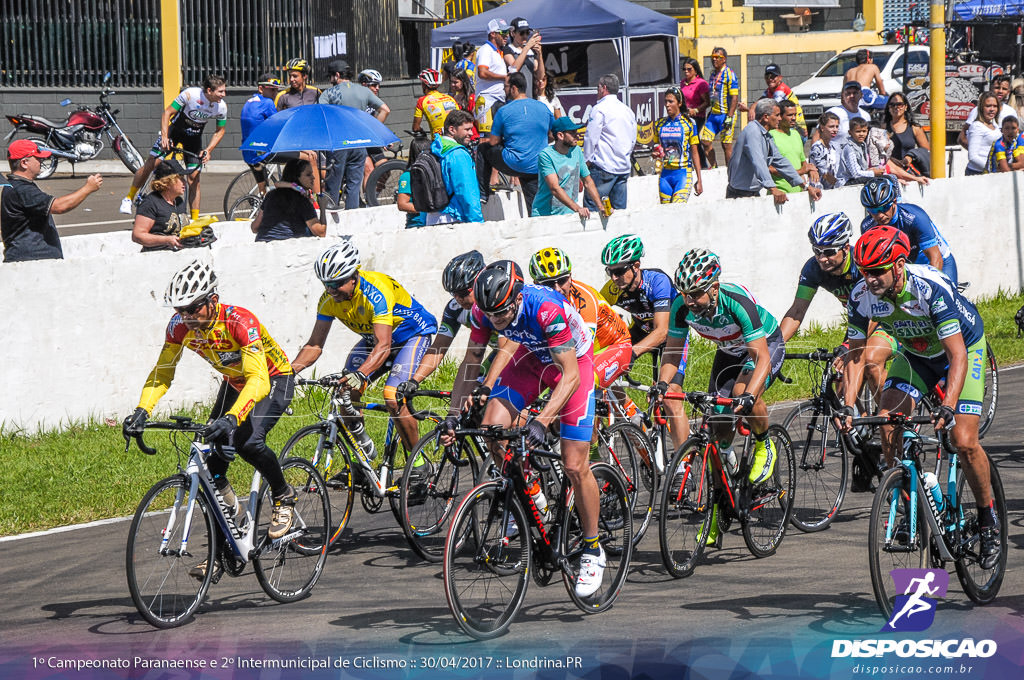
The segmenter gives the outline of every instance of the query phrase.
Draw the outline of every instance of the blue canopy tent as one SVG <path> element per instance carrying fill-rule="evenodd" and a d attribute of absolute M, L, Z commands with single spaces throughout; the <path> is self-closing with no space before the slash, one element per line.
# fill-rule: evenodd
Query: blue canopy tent
<path fill-rule="evenodd" d="M 953 9 L 957 19 L 968 21 L 972 19 L 1010 17 L 1024 15 L 1024 0 L 967 0 L 953 4 Z"/>
<path fill-rule="evenodd" d="M 541 33 L 545 44 L 611 42 L 619 58 L 624 88 L 628 94 L 630 84 L 631 60 L 634 55 L 631 41 L 642 38 L 671 38 L 666 42 L 668 51 L 668 72 L 665 82 L 679 83 L 678 29 L 676 19 L 625 0 L 514 0 L 494 9 L 433 30 L 431 41 L 433 67 L 440 68 L 443 50 L 449 48 L 457 41 L 470 41 L 478 45 L 486 41 L 487 25 L 491 19 L 504 19 L 509 22 L 516 17 L 525 17 L 533 28 Z"/>

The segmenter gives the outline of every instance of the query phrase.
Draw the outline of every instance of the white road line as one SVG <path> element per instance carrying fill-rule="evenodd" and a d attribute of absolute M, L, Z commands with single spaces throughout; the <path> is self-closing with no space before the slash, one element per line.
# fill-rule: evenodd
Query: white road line
<path fill-rule="evenodd" d="M 58 230 L 68 228 L 91 226 L 99 225 L 120 224 L 130 224 L 134 221 L 130 218 L 122 218 L 122 219 L 102 221 L 77 223 L 57 225 Z"/>
<path fill-rule="evenodd" d="M 95 521 L 77 525 L 64 526 L 42 531 L 10 536 L 0 537 L 0 543 L 4 542 L 44 536 L 71 531 L 127 521 L 132 517 L 120 517 Z"/>

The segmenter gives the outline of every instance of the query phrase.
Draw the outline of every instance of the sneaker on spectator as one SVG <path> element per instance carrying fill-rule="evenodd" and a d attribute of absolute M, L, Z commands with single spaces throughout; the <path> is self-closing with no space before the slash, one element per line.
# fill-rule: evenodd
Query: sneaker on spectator
<path fill-rule="evenodd" d="M 123 214 L 131 215 L 133 211 L 133 200 L 125 196 L 121 201 L 119 208 L 119 212 Z"/>
<path fill-rule="evenodd" d="M 581 556 L 579 572 L 575 588 L 576 595 L 580 597 L 589 597 L 599 590 L 602 584 L 606 562 L 606 558 L 603 547 L 599 546 L 599 554 L 595 555 L 585 552 Z"/>
<path fill-rule="evenodd" d="M 273 509 L 270 526 L 268 530 L 268 537 L 273 540 L 279 539 L 288 533 L 291 528 L 294 517 L 294 507 L 297 501 L 297 494 L 293 488 L 289 485 L 286 493 L 280 497 L 273 497 Z"/>

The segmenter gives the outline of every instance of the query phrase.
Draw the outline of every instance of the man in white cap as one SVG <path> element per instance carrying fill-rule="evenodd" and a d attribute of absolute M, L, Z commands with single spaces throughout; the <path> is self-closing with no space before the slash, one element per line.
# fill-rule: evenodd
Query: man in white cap
<path fill-rule="evenodd" d="M 509 27 L 505 19 L 491 19 L 488 24 L 488 30 L 487 41 L 477 50 L 476 72 L 477 86 L 476 95 L 484 97 L 492 116 L 505 101 L 505 83 L 508 73 L 508 69 L 502 55 L 503 50 L 507 42 Z"/>

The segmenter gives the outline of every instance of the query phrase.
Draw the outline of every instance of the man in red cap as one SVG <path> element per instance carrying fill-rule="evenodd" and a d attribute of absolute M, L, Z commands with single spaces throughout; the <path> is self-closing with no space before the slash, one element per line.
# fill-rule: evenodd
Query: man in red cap
<path fill-rule="evenodd" d="M 0 233 L 4 246 L 4 262 L 13 262 L 46 259 L 63 259 L 59 236 L 51 215 L 69 212 L 83 202 L 88 195 L 98 190 L 104 181 L 99 173 L 87 178 L 85 185 L 76 191 L 61 197 L 55 198 L 43 192 L 34 182 L 41 170 L 41 159 L 46 159 L 52 155 L 48 149 L 40 149 L 32 140 L 20 139 L 10 143 L 7 151 L 11 172 L 8 176 L 9 185 L 5 186 L 0 194 Z"/>

